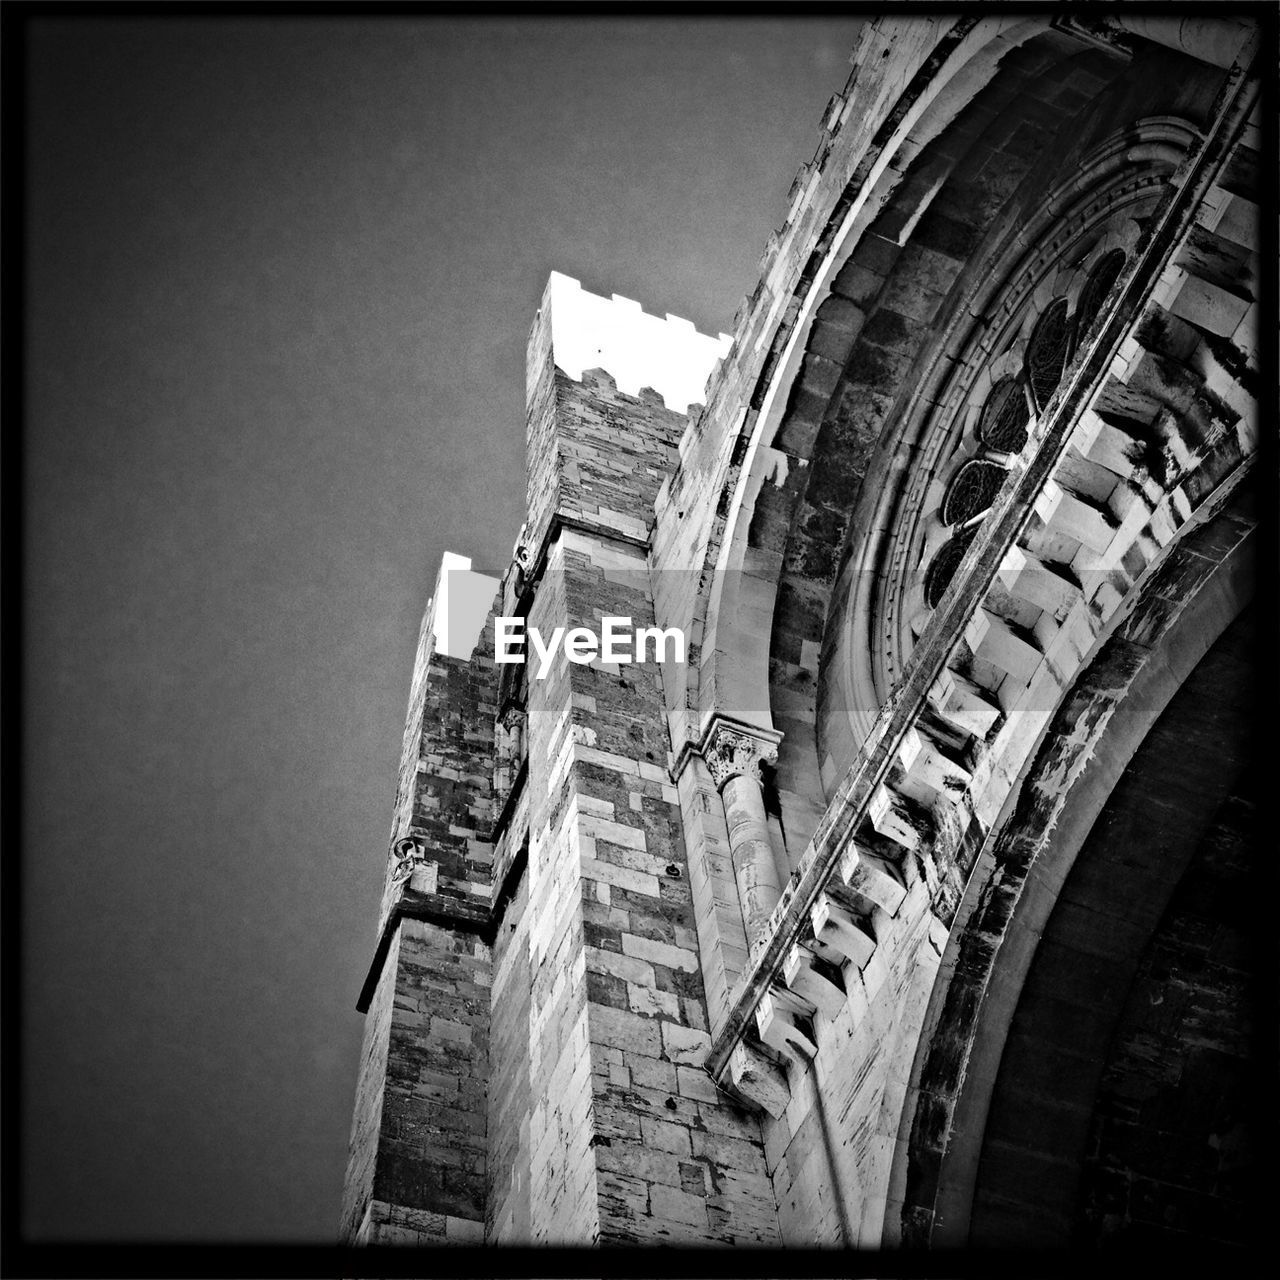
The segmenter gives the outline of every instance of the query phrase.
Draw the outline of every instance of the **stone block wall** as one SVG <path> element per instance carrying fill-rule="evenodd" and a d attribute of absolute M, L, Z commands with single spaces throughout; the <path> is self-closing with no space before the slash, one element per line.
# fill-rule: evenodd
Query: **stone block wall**
<path fill-rule="evenodd" d="M 1188 1231 L 1230 1245 L 1247 1241 L 1260 1209 L 1258 1131 L 1251 1122 L 1253 1102 L 1268 1092 L 1254 1021 L 1255 998 L 1250 885 L 1256 881 L 1254 854 L 1262 842 L 1257 768 L 1235 787 L 1200 844 L 1189 872 L 1178 888 L 1142 962 L 1101 1081 L 1081 1190 L 1082 1237 L 1092 1244 L 1132 1243 L 1177 1244 Z"/>
<path fill-rule="evenodd" d="M 388 956 L 388 1011 L 370 1021 L 384 1065 L 368 1205 L 361 1217 L 359 1238 L 368 1243 L 475 1243 L 483 1239 L 488 1057 L 489 948 L 473 935 L 412 918 L 400 922 L 398 944 Z"/>
<path fill-rule="evenodd" d="M 342 1208 L 341 1237 L 344 1242 L 365 1243 L 375 1237 L 373 1199 L 382 1122 L 384 1096 L 396 989 L 396 971 L 399 955 L 399 933 L 393 936 L 373 997 L 366 1008 L 364 1030 Z"/>
<path fill-rule="evenodd" d="M 561 762 L 572 747 L 567 669 L 561 660 L 543 681 L 530 681 L 528 714 L 530 829 L 528 926 L 530 979 L 529 1041 L 531 1100 L 529 1131 L 532 1239 L 542 1243 L 594 1242 L 597 1233 L 585 1008 L 586 998 L 580 877 L 571 814 L 565 813 L 573 798 Z M 548 634 L 565 619 L 562 576 L 551 565 L 539 587 L 528 621 Z"/>
<path fill-rule="evenodd" d="M 543 680 L 528 673 L 526 706 L 528 870 L 497 927 L 494 948 L 489 1236 L 494 1242 L 577 1243 L 768 1243 L 777 1241 L 776 1217 L 756 1118 L 717 1090 L 699 1066 L 709 1044 L 707 1007 L 678 793 L 672 783 L 670 737 L 658 664 L 572 664 L 561 652 Z M 618 385 L 636 372 L 574 367 L 552 342 L 553 279 L 530 341 L 529 420 L 529 520 L 522 537 L 523 561 L 531 570 L 518 606 L 545 638 L 558 627 L 585 626 L 598 635 L 604 616 L 630 617 L 635 628 L 654 625 L 653 583 L 645 545 L 657 490 L 668 473 L 688 420 L 651 387 Z M 633 304 L 592 299 L 606 326 L 663 323 L 636 315 Z"/>
<path fill-rule="evenodd" d="M 493 945 L 490 1053 L 490 1105 L 488 1115 L 488 1185 L 486 1211 L 486 1240 L 494 1244 L 525 1244 L 532 1238 L 530 1125 L 532 1106 L 530 1041 L 531 997 L 528 891 L 529 874 L 520 878 L 516 893 L 497 926 Z"/>
<path fill-rule="evenodd" d="M 716 1090 L 700 1066 L 710 1042 L 690 883 L 657 665 L 576 665 L 562 659 L 546 680 L 530 683 L 530 781 L 532 797 L 529 911 L 532 994 L 532 1238 L 550 1243 L 771 1243 L 778 1237 L 757 1120 Z M 644 553 L 567 530 L 555 542 L 529 620 L 545 632 L 556 624 L 597 626 L 605 613 L 632 617 L 637 626 L 653 623 Z"/>
<path fill-rule="evenodd" d="M 448 588 L 443 576 L 423 622 L 410 701 L 377 945 L 362 1001 L 367 1017 L 344 1203 L 343 1238 L 363 1243 L 475 1242 L 484 1231 L 491 963 L 487 929 L 491 896 L 493 732 L 496 690 L 490 618 L 470 660 L 436 653 L 432 622 Z"/>

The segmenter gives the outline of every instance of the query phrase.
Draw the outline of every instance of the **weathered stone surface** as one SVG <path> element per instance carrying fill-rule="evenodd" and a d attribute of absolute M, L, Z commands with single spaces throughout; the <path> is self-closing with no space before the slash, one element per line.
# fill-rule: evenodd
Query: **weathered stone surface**
<path fill-rule="evenodd" d="M 419 650 L 378 946 L 362 1002 L 369 1009 L 343 1230 L 353 1239 L 408 1243 L 947 1244 L 969 1229 L 962 1162 L 985 1150 L 982 1230 L 993 1243 L 1035 1242 L 1038 1227 L 1144 1240 L 1194 1220 L 1212 1240 L 1239 1239 L 1241 1136 L 1233 1114 L 1212 1115 L 1213 1157 L 1188 1151 L 1172 1118 L 1239 1079 L 1238 1033 L 1212 1015 L 1238 1004 L 1239 939 L 1200 903 L 1168 916 L 1158 953 L 1196 968 L 1196 982 L 1175 981 L 1152 960 L 1125 1036 L 1113 1044 L 1097 1010 L 1123 999 L 1139 926 L 1119 905 L 1140 896 L 1123 865 L 1070 881 L 1036 961 L 1059 979 L 1011 1033 L 1008 1023 L 1040 931 L 1021 923 L 1028 894 L 1058 895 L 1063 874 L 1045 841 L 1064 805 L 1105 800 L 1090 761 L 1123 750 L 1124 692 L 1147 669 L 1182 681 L 1195 664 L 1182 610 L 1210 629 L 1229 612 L 1251 519 L 1237 495 L 1259 441 L 1257 182 L 1261 136 L 1248 78 L 1226 69 L 1248 26 L 1210 23 L 1196 49 L 1165 20 L 978 15 L 878 19 L 864 24 L 850 81 L 825 112 L 818 151 L 800 171 L 728 350 L 678 320 L 642 316 L 635 303 L 573 294 L 608 327 L 599 367 L 557 349 L 553 287 L 528 344 L 528 517 L 497 607 L 548 632 L 620 616 L 685 632 L 687 662 L 579 665 L 559 657 L 542 681 Z M 660 376 L 647 386 L 616 335 L 636 323 L 715 366 L 701 408 Z M 1007 1033 L 1011 1062 L 1036 1045 L 983 1134 L 975 1082 L 995 1078 Z M 1079 1206 L 1059 1152 L 1087 1130 L 1097 1145 Z M 1102 1106 L 1059 1086 L 1066 1064 L 1104 1080 Z"/>

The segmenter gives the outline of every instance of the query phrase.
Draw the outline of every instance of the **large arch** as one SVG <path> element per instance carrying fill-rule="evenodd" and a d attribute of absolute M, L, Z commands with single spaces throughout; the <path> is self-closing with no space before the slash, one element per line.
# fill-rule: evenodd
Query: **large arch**
<path fill-rule="evenodd" d="M 918 69 L 823 225 L 810 231 L 812 250 L 789 303 L 774 302 L 775 326 L 720 494 L 721 525 L 707 537 L 701 586 L 700 663 L 689 678 L 690 738 L 697 742 L 718 716 L 780 734 L 777 780 L 788 858 L 794 866 L 894 684 L 928 614 L 919 603 L 925 570 L 938 548 L 938 509 L 955 470 L 977 450 L 976 419 L 1004 360 L 1055 295 L 1068 298 L 1082 336 L 1093 317 L 1076 315 L 1096 261 L 1120 245 L 1131 269 L 1144 226 L 1214 111 L 1222 69 L 1148 40 L 1108 43 L 1041 21 L 959 23 L 920 56 Z M 1090 306 L 1114 303 L 1128 281 L 1120 278 Z"/>
<path fill-rule="evenodd" d="M 748 361 L 740 338 L 658 504 L 655 565 L 679 542 L 666 516 L 684 517 L 699 493 L 717 497 L 696 539 L 702 568 L 687 596 L 699 651 L 686 686 L 667 692 L 695 891 L 709 903 L 698 920 L 714 1042 L 706 1064 L 719 1083 L 760 1108 L 786 1239 L 869 1245 L 934 1238 L 951 1181 L 937 1179 L 950 1138 L 972 1102 L 957 1079 L 931 1080 L 930 1054 L 948 1064 L 947 1000 L 968 1055 L 972 1014 L 987 993 L 956 984 L 958 942 L 983 895 L 1006 909 L 1019 897 L 993 854 L 1058 712 L 1082 695 L 1103 654 L 1126 653 L 1139 669 L 1171 671 L 1161 637 L 1193 603 L 1226 623 L 1221 592 L 1252 525 L 1242 496 L 1256 445 L 1256 97 L 1248 46 L 1229 67 L 1163 41 L 1115 39 L 1039 21 L 933 29 L 874 140 L 848 168 L 850 185 L 792 246 L 803 266 L 790 293 L 775 294 Z M 726 722 L 776 749 L 777 830 L 791 874 L 763 931 L 748 938 L 723 858 L 731 843 L 702 755 L 713 729 Z M 714 485 L 693 467 L 731 388 L 739 397 Z M 1111 706 L 1052 778 L 1058 795 L 1097 800 L 1081 767 Z M 991 405 L 1020 387 L 1027 420 L 988 431 Z M 938 589 L 937 557 L 958 529 L 967 535 Z M 1031 861 L 1037 843 L 1026 830 L 1007 838 Z M 960 477 L 978 475 L 978 498 L 959 502 Z M 999 1033 L 980 1047 L 999 1063 Z"/>

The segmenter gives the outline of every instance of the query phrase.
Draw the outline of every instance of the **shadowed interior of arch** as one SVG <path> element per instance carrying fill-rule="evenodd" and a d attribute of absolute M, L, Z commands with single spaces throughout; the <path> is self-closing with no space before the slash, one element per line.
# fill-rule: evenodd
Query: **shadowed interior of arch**
<path fill-rule="evenodd" d="M 1245 1197 L 1238 1167 L 1245 1157 L 1234 1137 L 1248 1090 L 1249 1010 L 1242 989 L 1245 965 L 1243 903 L 1248 898 L 1249 870 L 1230 831 L 1245 822 L 1257 782 L 1247 780 L 1252 724 L 1254 620 L 1250 610 L 1231 625 L 1193 671 L 1139 747 L 1085 840 L 1046 924 L 1014 1012 L 987 1115 L 973 1196 L 970 1243 L 1054 1244 L 1165 1238 L 1193 1229 L 1228 1243 L 1239 1236 Z"/>
<path fill-rule="evenodd" d="M 1250 1033 L 1245 983 L 1249 889 L 1248 814 L 1257 796 L 1257 774 L 1248 771 L 1253 749 L 1255 610 L 1249 610 L 1233 623 L 1196 667 L 1141 744 L 1086 839 L 1047 922 L 1014 1014 L 987 1116 L 971 1220 L 971 1243 L 1092 1244 L 1114 1239 L 1171 1241 L 1187 1231 L 1228 1242 L 1240 1239 L 1247 1201 L 1239 1167 L 1246 1153 L 1230 1143 L 1248 1105 Z"/>

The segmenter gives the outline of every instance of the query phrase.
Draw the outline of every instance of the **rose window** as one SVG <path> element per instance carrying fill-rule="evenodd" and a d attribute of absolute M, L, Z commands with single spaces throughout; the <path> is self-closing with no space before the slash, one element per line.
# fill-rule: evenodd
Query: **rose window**
<path fill-rule="evenodd" d="M 1037 319 L 1026 342 L 1019 373 L 999 378 L 991 387 L 979 414 L 976 432 L 979 444 L 997 455 L 1019 454 L 1027 443 L 1034 412 L 1042 412 L 1056 390 L 1071 357 L 1076 335 L 1086 331 L 1123 270 L 1127 255 L 1119 248 L 1104 253 L 1090 270 L 1073 314 L 1067 297 L 1053 298 Z M 966 460 L 953 476 L 943 498 L 939 518 L 942 525 L 961 527 L 935 554 L 926 571 L 924 587 L 925 607 L 936 609 L 976 532 L 976 519 L 991 506 L 1007 473 L 1003 460 L 980 457 Z"/>

